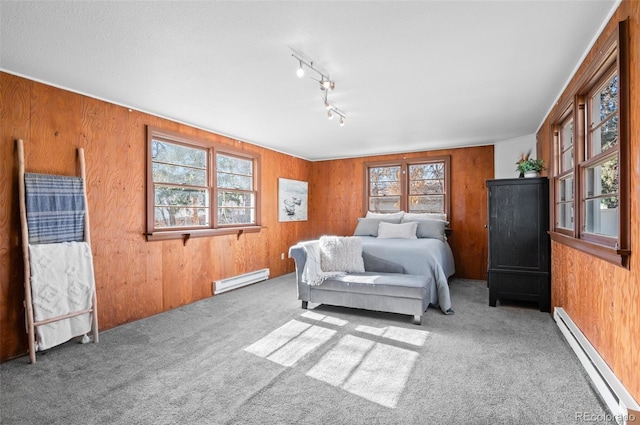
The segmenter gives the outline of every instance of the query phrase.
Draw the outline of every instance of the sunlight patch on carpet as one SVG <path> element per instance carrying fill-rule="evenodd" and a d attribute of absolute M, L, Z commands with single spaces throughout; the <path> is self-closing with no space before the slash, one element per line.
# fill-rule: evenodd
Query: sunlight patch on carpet
<path fill-rule="evenodd" d="M 292 320 L 269 334 L 253 344 L 245 348 L 245 351 L 267 359 L 284 366 L 290 367 L 296 364 L 300 359 L 320 346 L 329 340 L 337 331 L 325 328 L 300 322 L 296 320 Z"/>
<path fill-rule="evenodd" d="M 421 330 L 402 328 L 393 326 L 389 326 L 380 328 L 362 325 L 356 327 L 356 331 L 378 336 L 400 342 L 402 342 L 416 346 L 423 347 L 430 332 Z"/>
<path fill-rule="evenodd" d="M 339 326 L 346 326 L 349 322 L 345 320 L 325 315 L 309 311 L 308 311 L 300 315 L 303 317 L 310 319 L 327 323 Z"/>
<path fill-rule="evenodd" d="M 395 408 L 407 382 L 414 364 L 418 357 L 416 352 L 376 342 L 350 335 L 346 335 L 339 341 L 337 345 L 323 356 L 320 360 L 306 375 L 346 390 L 351 393 L 386 407 Z"/>
<path fill-rule="evenodd" d="M 356 337 L 349 335 L 345 335 L 338 343 L 335 347 L 325 354 L 322 358 L 307 374 L 309 376 L 335 386 L 341 387 L 347 380 L 352 373 L 362 361 L 364 357 L 372 348 L 375 342 Z"/>

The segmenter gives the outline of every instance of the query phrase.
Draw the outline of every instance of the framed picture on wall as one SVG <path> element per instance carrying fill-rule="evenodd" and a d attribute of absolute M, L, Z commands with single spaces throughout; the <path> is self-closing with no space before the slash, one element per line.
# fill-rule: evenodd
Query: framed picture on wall
<path fill-rule="evenodd" d="M 308 218 L 308 183 L 304 181 L 292 180 L 291 179 L 279 178 L 278 197 L 278 218 L 280 222 L 297 221 L 306 221 Z"/>

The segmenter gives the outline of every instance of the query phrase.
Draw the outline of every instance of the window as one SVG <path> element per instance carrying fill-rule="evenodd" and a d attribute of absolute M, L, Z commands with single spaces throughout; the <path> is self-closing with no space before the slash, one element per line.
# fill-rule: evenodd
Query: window
<path fill-rule="evenodd" d="M 619 199 L 618 185 L 619 177 L 619 133 L 618 80 L 617 69 L 605 75 L 605 80 L 600 82 L 590 94 L 587 109 L 588 119 L 587 123 L 588 133 L 586 141 L 585 160 L 582 167 L 583 183 L 583 190 L 582 207 L 584 214 L 582 231 L 584 238 L 612 246 L 616 244 L 619 231 L 619 217 L 618 213 Z"/>
<path fill-rule="evenodd" d="M 627 21 L 620 24 L 619 32 L 610 38 L 600 52 L 600 56 L 589 67 L 580 81 L 569 105 L 555 121 L 553 136 L 554 156 L 553 178 L 555 190 L 554 227 L 551 233 L 552 239 L 569 245 L 619 265 L 628 266 L 630 231 L 629 198 L 628 83 Z"/>
<path fill-rule="evenodd" d="M 184 146 L 153 138 L 151 147 L 152 175 L 154 186 L 154 229 L 160 229 L 190 227 L 204 227 L 209 225 L 209 192 L 207 172 L 208 166 L 207 150 L 203 149 Z"/>
<path fill-rule="evenodd" d="M 365 164 L 365 185 L 366 189 L 365 204 L 365 209 L 374 212 L 388 213 L 400 211 L 415 213 L 444 213 L 449 217 L 450 204 L 449 193 L 449 180 L 450 156 L 437 157 L 395 161 L 371 162 Z"/>
<path fill-rule="evenodd" d="M 216 164 L 217 176 L 216 180 L 217 196 L 218 201 L 217 206 L 217 216 L 219 225 L 250 225 L 256 223 L 256 217 L 255 213 L 256 207 L 256 194 L 254 190 L 253 161 L 249 158 L 244 158 L 218 153 L 216 156 Z"/>
<path fill-rule="evenodd" d="M 401 172 L 401 165 L 388 165 L 371 167 L 368 170 L 369 193 L 367 206 L 368 210 L 374 212 L 389 213 L 401 210 L 402 191 Z"/>
<path fill-rule="evenodd" d="M 259 160 L 258 156 L 236 151 L 204 141 L 186 137 L 179 134 L 148 126 L 147 133 L 148 154 L 147 197 L 147 239 L 151 240 L 196 237 L 259 230 L 258 197 L 256 172 Z"/>

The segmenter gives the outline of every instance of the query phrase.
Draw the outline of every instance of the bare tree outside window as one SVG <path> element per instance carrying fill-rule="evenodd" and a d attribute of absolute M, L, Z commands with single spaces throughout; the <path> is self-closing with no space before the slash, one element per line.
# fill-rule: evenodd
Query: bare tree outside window
<path fill-rule="evenodd" d="M 260 231 L 258 179 L 259 155 L 243 151 L 237 151 L 216 143 L 149 126 L 147 132 L 147 240 L 182 238 L 186 241 L 190 238 L 212 235 Z"/>
<path fill-rule="evenodd" d="M 152 174 L 154 183 L 155 223 L 155 228 L 207 226 L 208 222 L 209 198 L 207 184 L 207 155 L 206 150 L 187 147 L 153 139 L 152 146 Z"/>
<path fill-rule="evenodd" d="M 367 179 L 365 183 L 367 188 L 366 206 L 371 212 L 388 213 L 403 211 L 417 213 L 439 213 L 448 214 L 449 210 L 448 188 L 449 156 L 444 157 L 420 158 L 395 162 L 366 163 L 365 167 Z"/>
<path fill-rule="evenodd" d="M 401 169 L 400 166 L 389 166 L 387 167 L 374 167 L 369 169 L 370 188 L 369 195 L 369 210 L 379 212 L 394 212 L 400 210 L 401 180 L 400 182 Z"/>

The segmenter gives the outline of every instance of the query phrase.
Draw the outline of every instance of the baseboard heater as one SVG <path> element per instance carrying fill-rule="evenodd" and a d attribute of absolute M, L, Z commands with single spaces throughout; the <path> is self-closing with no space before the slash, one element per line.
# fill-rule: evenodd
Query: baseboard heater
<path fill-rule="evenodd" d="M 270 268 L 266 268 L 232 277 L 219 280 L 213 282 L 214 293 L 215 295 L 251 284 L 269 279 Z"/>
<path fill-rule="evenodd" d="M 554 310 L 554 320 L 568 342 L 574 351 L 605 402 L 611 413 L 611 417 L 605 419 L 614 419 L 618 424 L 623 425 L 640 421 L 640 407 L 581 331 L 563 308 L 557 307 Z M 576 418 L 589 421 L 590 412 L 576 412 Z M 587 415 L 583 418 L 578 418 L 578 415 Z"/>

